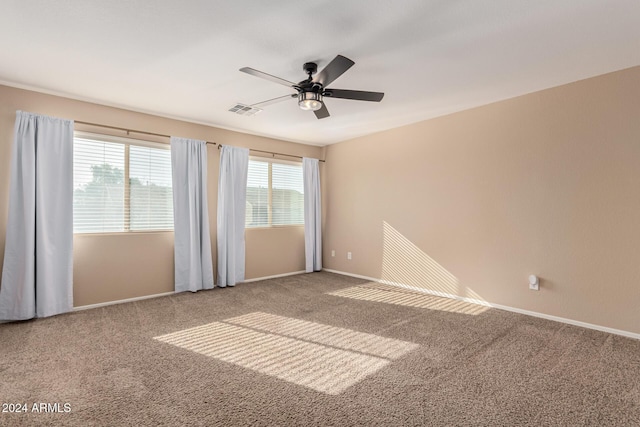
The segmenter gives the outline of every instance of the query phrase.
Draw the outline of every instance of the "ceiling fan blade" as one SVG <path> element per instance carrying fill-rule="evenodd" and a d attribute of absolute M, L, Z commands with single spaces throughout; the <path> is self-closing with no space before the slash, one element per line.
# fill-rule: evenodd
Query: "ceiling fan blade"
<path fill-rule="evenodd" d="M 352 66 L 355 65 L 353 61 L 341 55 L 337 55 L 322 71 L 317 74 L 313 80 L 314 82 L 319 83 L 324 87 L 328 86 L 332 82 L 338 78 Z"/>
<path fill-rule="evenodd" d="M 354 100 L 367 101 L 379 102 L 384 98 L 384 93 L 378 92 L 361 91 L 353 90 L 331 89 L 326 89 L 322 95 L 326 97 L 348 99 Z"/>
<path fill-rule="evenodd" d="M 290 87 L 295 87 L 297 84 L 286 80 L 254 69 L 249 67 L 242 67 L 239 71 L 258 77 L 277 83 Z"/>
<path fill-rule="evenodd" d="M 325 104 L 323 103 L 321 108 L 318 110 L 314 111 L 314 113 L 318 119 L 322 119 L 330 116 Z"/>
<path fill-rule="evenodd" d="M 264 101 L 249 105 L 252 107 L 262 108 L 269 105 L 280 102 L 287 99 L 293 98 L 297 96 L 297 94 L 289 94 Z"/>

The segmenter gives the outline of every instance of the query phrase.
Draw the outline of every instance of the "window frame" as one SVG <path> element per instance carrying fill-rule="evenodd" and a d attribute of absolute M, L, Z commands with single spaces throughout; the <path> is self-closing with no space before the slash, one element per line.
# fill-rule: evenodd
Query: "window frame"
<path fill-rule="evenodd" d="M 302 224 L 273 224 L 273 212 L 272 197 L 273 189 L 272 164 L 274 163 L 298 166 L 302 169 L 302 161 L 297 161 L 285 160 L 281 159 L 251 155 L 248 160 L 268 163 L 268 194 L 267 198 L 268 212 L 268 225 L 247 226 L 245 220 L 245 230 L 260 230 L 295 227 L 304 227 L 304 216 Z M 302 178 L 304 181 L 304 174 Z"/>
<path fill-rule="evenodd" d="M 130 196 L 131 192 L 130 173 L 130 146 L 133 145 L 143 147 L 166 150 L 170 152 L 170 145 L 165 143 L 134 138 L 76 130 L 73 134 L 74 144 L 76 138 L 84 138 L 101 142 L 121 144 L 124 145 L 124 169 L 123 173 L 124 189 L 124 199 L 123 203 L 124 217 L 124 230 L 120 231 L 97 231 L 79 232 L 73 231 L 74 236 L 77 235 L 124 235 L 152 233 L 173 233 L 175 230 L 175 219 L 171 229 L 157 229 L 135 230 L 131 230 L 131 214 L 130 209 L 131 203 Z"/>

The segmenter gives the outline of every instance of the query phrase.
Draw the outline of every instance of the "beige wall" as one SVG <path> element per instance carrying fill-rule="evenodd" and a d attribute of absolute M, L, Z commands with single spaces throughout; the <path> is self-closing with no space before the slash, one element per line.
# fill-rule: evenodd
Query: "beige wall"
<path fill-rule="evenodd" d="M 6 229 L 10 155 L 16 109 L 110 125 L 312 157 L 328 158 L 321 171 L 323 184 L 324 267 L 358 274 L 618 329 L 640 333 L 640 263 L 637 256 L 640 239 L 640 119 L 640 67 L 625 70 L 323 148 L 291 143 L 0 86 L 0 264 L 3 258 Z M 173 287 L 173 233 L 112 234 L 108 235 L 79 235 L 74 237 L 74 299 L 77 306 L 172 291 Z M 304 270 L 303 227 L 247 230 L 247 279 Z M 209 208 L 214 257 L 219 150 L 209 146 Z M 527 275 L 538 274 L 542 279 L 540 292 L 528 291 Z M 346 260 L 346 251 L 354 253 L 351 261 Z"/>
<path fill-rule="evenodd" d="M 77 120 L 164 134 L 208 140 L 217 143 L 319 158 L 323 151 L 320 147 L 297 144 L 169 119 L 7 87 L 0 85 L 0 266 L 3 260 L 8 208 L 9 169 L 16 109 Z M 173 291 L 173 232 L 158 233 L 123 233 L 107 235 L 74 235 L 74 305 L 79 306 Z M 246 275 L 248 279 L 304 270 L 304 236 L 301 227 L 285 227 L 266 230 L 262 229 L 246 230 Z M 208 146 L 208 180 L 209 212 L 214 265 L 216 254 L 216 215 L 219 150 L 213 146 Z M 76 129 L 105 132 L 104 129 L 77 125 Z M 131 134 L 135 138 L 148 139 L 141 135 Z M 167 139 L 159 140 L 168 143 Z"/>
<path fill-rule="evenodd" d="M 334 145 L 328 146 L 325 179 L 324 267 L 382 279 L 631 332 L 640 332 L 640 67 L 629 69 Z M 527 278 L 530 273 L 541 276 L 541 291 L 528 291 Z M 351 262 L 346 259 L 346 251 L 354 253 Z"/>

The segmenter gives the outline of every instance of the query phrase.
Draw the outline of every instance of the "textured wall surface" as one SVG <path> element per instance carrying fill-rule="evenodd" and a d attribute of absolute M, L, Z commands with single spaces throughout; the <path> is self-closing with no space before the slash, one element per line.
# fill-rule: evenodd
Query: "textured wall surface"
<path fill-rule="evenodd" d="M 324 267 L 389 281 L 632 332 L 640 333 L 640 255 L 640 220 L 640 66 L 616 72 L 327 147 L 324 246 Z M 529 291 L 527 278 L 531 273 L 541 277 L 541 291 Z M 352 260 L 347 260 L 346 252 L 352 252 Z"/>

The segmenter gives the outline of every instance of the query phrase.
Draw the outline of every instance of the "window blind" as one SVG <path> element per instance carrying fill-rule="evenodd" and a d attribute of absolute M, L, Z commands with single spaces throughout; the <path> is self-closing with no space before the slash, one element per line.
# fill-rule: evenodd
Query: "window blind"
<path fill-rule="evenodd" d="M 75 233 L 99 233 L 173 229 L 173 206 L 172 202 L 170 150 L 115 141 L 109 141 L 109 137 L 89 138 L 75 136 L 74 141 L 74 200 L 73 205 Z"/>
<path fill-rule="evenodd" d="M 269 226 L 269 162 L 263 162 L 250 160 L 248 169 L 246 203 L 246 215 L 245 227 L 264 227 Z"/>
<path fill-rule="evenodd" d="M 272 225 L 304 224 L 304 196 L 302 166 L 276 163 L 272 163 Z"/>
<path fill-rule="evenodd" d="M 130 229 L 135 231 L 144 230 L 168 230 L 173 229 L 173 210 L 171 164 L 170 150 L 131 145 L 129 158 L 130 206 Z"/>
<path fill-rule="evenodd" d="M 73 216 L 74 232 L 78 233 L 97 232 L 113 232 L 124 231 L 124 168 L 125 146 L 121 144 L 75 138 L 73 159 L 74 169 Z"/>
<path fill-rule="evenodd" d="M 276 161 L 253 160 L 249 161 L 247 188 L 246 227 L 263 227 L 283 225 L 299 225 L 304 224 L 304 198 L 302 166 L 298 164 L 281 163 Z"/>

